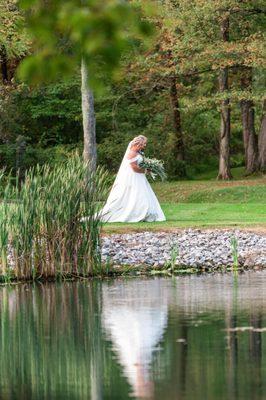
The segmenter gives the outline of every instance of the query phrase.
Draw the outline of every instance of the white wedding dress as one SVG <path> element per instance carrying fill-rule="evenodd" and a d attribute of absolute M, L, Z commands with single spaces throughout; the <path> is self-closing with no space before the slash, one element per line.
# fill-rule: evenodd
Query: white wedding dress
<path fill-rule="evenodd" d="M 144 173 L 138 173 L 133 170 L 130 164 L 135 161 L 139 162 L 143 158 L 141 154 L 139 154 L 135 157 L 130 159 L 127 158 L 131 143 L 130 142 L 121 164 L 117 175 L 106 203 L 99 214 L 102 221 L 107 222 L 135 222 L 146 221 L 150 222 L 157 221 L 165 221 L 165 216 L 155 195 Z"/>
<path fill-rule="evenodd" d="M 169 294 L 167 290 L 167 286 L 162 285 L 160 279 L 146 280 L 137 280 L 132 280 L 109 283 L 102 286 L 102 325 L 107 337 L 112 343 L 112 347 L 117 356 L 119 362 L 123 368 L 123 373 L 127 378 L 133 390 L 132 395 L 136 398 L 146 398 L 153 399 L 153 367 L 156 373 L 156 363 L 154 366 L 153 361 L 159 348 L 159 344 L 167 328 L 168 322 L 168 312 Z"/>

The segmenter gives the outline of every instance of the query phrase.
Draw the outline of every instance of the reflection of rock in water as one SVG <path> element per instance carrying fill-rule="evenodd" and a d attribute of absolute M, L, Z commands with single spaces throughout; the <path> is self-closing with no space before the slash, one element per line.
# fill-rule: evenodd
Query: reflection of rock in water
<path fill-rule="evenodd" d="M 110 285 L 103 285 L 103 297 L 102 310 L 103 326 L 107 335 L 111 340 L 119 361 L 121 365 L 124 369 L 124 373 L 133 389 L 133 395 L 138 398 L 153 398 L 153 383 L 150 376 L 149 368 L 152 361 L 152 353 L 162 338 L 165 329 L 167 324 L 167 295 L 162 280 L 136 280 L 115 282 Z"/>

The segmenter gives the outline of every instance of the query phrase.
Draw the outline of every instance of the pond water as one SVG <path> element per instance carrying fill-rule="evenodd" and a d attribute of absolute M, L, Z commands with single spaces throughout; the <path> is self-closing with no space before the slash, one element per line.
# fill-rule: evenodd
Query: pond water
<path fill-rule="evenodd" d="M 189 400 L 252 399 L 266 399 L 266 333 L 262 328 L 266 327 L 266 271 L 245 273 L 238 276 L 220 274 L 172 278 L 130 278 L 105 281 L 34 284 L 23 284 L 0 287 L 0 400 L 13 399 L 27 400 L 50 399 L 93 400 L 108 399 L 112 400 L 141 399 Z M 240 332 L 237 327 L 254 327 Z"/>

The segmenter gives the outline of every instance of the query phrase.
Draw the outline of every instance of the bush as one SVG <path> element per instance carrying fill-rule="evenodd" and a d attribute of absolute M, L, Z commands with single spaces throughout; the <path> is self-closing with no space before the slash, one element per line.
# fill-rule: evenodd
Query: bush
<path fill-rule="evenodd" d="M 64 161 L 71 157 L 74 153 L 78 152 L 80 155 L 82 151 L 82 145 L 60 145 L 52 147 L 44 148 L 36 146 L 27 145 L 24 153 L 20 161 L 20 168 L 26 170 L 37 165 L 37 164 L 41 165 L 48 164 L 52 166 Z M 0 145 L 0 169 L 6 169 L 6 171 L 11 171 L 15 172 L 17 164 L 17 144 L 15 143 Z"/>

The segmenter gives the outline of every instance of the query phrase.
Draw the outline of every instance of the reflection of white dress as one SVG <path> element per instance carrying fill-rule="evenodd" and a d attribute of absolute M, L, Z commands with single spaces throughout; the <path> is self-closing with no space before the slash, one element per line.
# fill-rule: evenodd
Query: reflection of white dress
<path fill-rule="evenodd" d="M 107 335 L 111 340 L 113 344 L 113 348 L 117 354 L 120 363 L 124 369 L 124 373 L 132 387 L 134 395 L 139 398 L 150 398 L 153 390 L 150 370 L 154 350 L 161 340 L 167 325 L 167 297 L 162 288 L 159 280 L 141 281 L 135 280 L 128 282 L 120 282 L 110 285 L 103 285 L 103 306 L 102 310 L 103 326 Z"/>
<path fill-rule="evenodd" d="M 155 195 L 144 173 L 138 173 L 133 170 L 130 164 L 135 161 L 139 162 L 143 157 L 139 154 L 135 158 L 129 159 L 126 157 L 129 150 L 128 148 L 123 160 L 116 178 L 104 208 L 100 211 L 101 219 L 105 222 L 116 222 L 163 221 L 165 220 L 165 216 Z"/>

